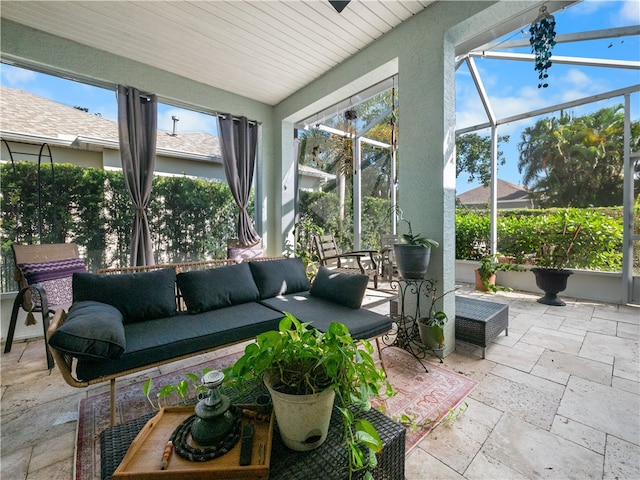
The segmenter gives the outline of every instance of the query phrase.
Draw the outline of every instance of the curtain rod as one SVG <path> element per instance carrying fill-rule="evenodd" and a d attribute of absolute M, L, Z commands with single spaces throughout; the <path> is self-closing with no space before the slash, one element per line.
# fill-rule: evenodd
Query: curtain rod
<path fill-rule="evenodd" d="M 48 75 L 100 88 L 117 92 L 117 84 L 110 82 L 100 80 L 73 73 L 57 70 L 33 63 L 21 59 L 13 58 L 12 56 L 3 54 L 0 63 L 34 71 Z M 226 115 L 214 110 L 205 110 L 201 107 L 196 107 L 185 102 L 174 100 L 172 101 L 157 94 L 158 101 L 162 103 L 180 108 L 191 110 L 196 112 L 214 116 L 219 116 Z M 262 126 L 262 122 L 255 120 L 248 120 L 252 123 Z M 234 119 L 241 116 L 233 115 Z"/>

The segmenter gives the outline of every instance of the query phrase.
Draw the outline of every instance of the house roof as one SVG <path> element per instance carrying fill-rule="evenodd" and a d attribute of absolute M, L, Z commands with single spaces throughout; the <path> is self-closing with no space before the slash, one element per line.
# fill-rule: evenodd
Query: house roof
<path fill-rule="evenodd" d="M 318 177 L 324 179 L 325 181 L 334 180 L 336 179 L 336 175 L 329 173 L 325 172 L 321 170 L 307 165 L 299 164 L 298 169 L 299 173 L 304 174 L 311 177 Z"/>
<path fill-rule="evenodd" d="M 207 85 L 270 105 L 275 105 L 320 77 L 415 15 L 426 13 L 434 0 L 352 0 L 340 14 L 326 0 L 235 0 L 203 2 L 166 1 L 160 2 L 136 1 L 63 1 L 55 2 L 2 0 L 2 18 L 65 39 L 154 67 Z M 537 11 L 540 3 L 536 1 L 501 26 L 507 32 L 528 24 Z M 457 45 L 456 54 L 465 53 L 471 48 L 495 39 L 496 31 L 487 31 Z M 551 13 L 574 0 L 544 2 Z M 6 58 L 19 63 L 21 58 Z"/>
<path fill-rule="evenodd" d="M 497 181 L 497 201 L 501 203 L 508 202 L 512 202 L 529 200 L 529 193 L 524 187 L 499 179 Z M 490 187 L 480 186 L 456 196 L 460 203 L 467 205 L 482 205 L 490 203 L 491 191 Z"/>
<path fill-rule="evenodd" d="M 24 91 L 2 86 L 0 90 L 0 133 L 3 138 L 38 143 L 46 142 L 93 150 L 107 148 L 119 149 L 119 142 L 117 122 Z M 160 130 L 157 136 L 157 149 L 159 153 L 186 154 L 205 157 L 209 159 L 219 159 L 221 155 L 218 138 L 205 132 L 184 132 L 172 137 L 169 132 Z"/>

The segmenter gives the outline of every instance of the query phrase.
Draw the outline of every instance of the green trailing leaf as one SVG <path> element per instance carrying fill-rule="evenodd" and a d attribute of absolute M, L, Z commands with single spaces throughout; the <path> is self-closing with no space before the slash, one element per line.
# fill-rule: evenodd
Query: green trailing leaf
<path fill-rule="evenodd" d="M 176 386 L 176 390 L 184 402 L 186 400 L 188 388 L 188 381 L 183 379 Z"/>
<path fill-rule="evenodd" d="M 369 421 L 362 419 L 358 419 L 355 424 L 357 440 L 373 451 L 378 452 L 382 450 L 383 444 L 376 429 Z"/>
<path fill-rule="evenodd" d="M 432 325 L 431 328 L 432 334 L 434 339 L 438 344 L 442 345 L 446 342 L 445 341 L 444 331 L 442 327 L 438 325 Z"/>

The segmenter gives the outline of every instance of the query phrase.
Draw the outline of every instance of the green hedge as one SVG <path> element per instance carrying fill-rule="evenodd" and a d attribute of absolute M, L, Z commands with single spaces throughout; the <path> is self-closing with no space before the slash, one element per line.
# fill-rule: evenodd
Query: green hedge
<path fill-rule="evenodd" d="M 18 162 L 14 165 L 7 163 L 0 166 L 2 202 L 2 223 L 0 232 L 5 263 L 11 263 L 10 247 L 13 242 L 29 244 L 40 243 L 76 242 L 80 245 L 90 270 L 107 267 L 128 265 L 130 236 L 132 228 L 133 208 L 124 184 L 122 172 L 80 167 L 68 164 L 56 164 L 53 172 L 54 182 L 50 166 L 41 169 L 42 239 L 38 232 L 38 179 L 37 165 L 31 162 Z M 174 262 L 226 257 L 226 240 L 236 236 L 235 228 L 238 210 L 228 186 L 223 183 L 183 177 L 170 177 L 156 176 L 153 182 L 152 199 L 147 210 L 157 262 Z"/>
<path fill-rule="evenodd" d="M 556 209 L 503 210 L 499 212 L 497 229 L 498 243 L 497 248 L 501 254 L 513 257 L 520 262 L 540 251 L 546 239 L 561 232 L 566 224 L 571 232 L 580 224 L 581 230 L 573 246 L 568 267 L 606 271 L 622 271 L 623 222 L 622 207 L 607 207 L 592 209 L 582 209 L 576 208 Z M 456 259 L 478 260 L 487 254 L 490 243 L 490 214 L 486 211 L 459 210 L 456 215 Z"/>
<path fill-rule="evenodd" d="M 44 166 L 40 174 L 42 191 L 42 239 L 39 234 L 37 165 L 31 162 L 0 165 L 2 204 L 0 232 L 4 265 L 12 264 L 10 249 L 11 243 L 39 243 L 76 242 L 81 246 L 90 270 L 111 266 L 123 266 L 128 264 L 133 211 L 121 172 L 79 167 L 68 164 L 55 164 L 54 183 L 50 167 Z M 183 177 L 155 177 L 151 202 L 147 211 L 151 226 L 156 262 L 174 262 L 225 257 L 227 239 L 235 237 L 235 226 L 238 210 L 227 184 Z M 512 210 L 499 212 L 498 251 L 521 260 L 540 249 L 540 240 L 548 233 L 560 230 L 566 221 L 569 225 L 581 224 L 581 232 L 573 248 L 574 260 L 570 267 L 620 272 L 622 259 L 622 207 L 617 208 Z M 300 192 L 300 214 L 309 217 L 326 232 L 335 234 L 341 248 L 347 250 L 353 247 L 352 204 L 347 202 L 343 221 L 338 216 L 338 196 L 334 193 Z M 486 254 L 489 243 L 490 217 L 486 211 L 471 211 L 459 209 L 456 215 L 456 259 L 477 260 Z M 390 205 L 389 200 L 364 196 L 362 210 L 362 248 L 379 249 L 380 234 L 390 232 L 389 217 Z M 5 270 L 2 287 L 6 289 L 7 275 Z"/>

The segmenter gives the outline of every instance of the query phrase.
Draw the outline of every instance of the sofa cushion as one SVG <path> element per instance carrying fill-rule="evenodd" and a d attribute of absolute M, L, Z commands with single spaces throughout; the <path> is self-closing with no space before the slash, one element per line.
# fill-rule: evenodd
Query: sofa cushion
<path fill-rule="evenodd" d="M 66 321 L 50 337 L 49 344 L 56 349 L 77 358 L 92 361 L 107 359 L 115 359 L 120 357 L 126 348 L 126 341 L 122 315 L 116 307 L 107 304 L 91 301 L 83 301 L 74 304 L 70 307 Z"/>
<path fill-rule="evenodd" d="M 310 292 L 312 296 L 323 298 L 354 309 L 360 308 L 367 286 L 369 280 L 368 276 L 361 274 L 352 274 L 333 271 L 321 266 L 312 284 Z"/>
<path fill-rule="evenodd" d="M 311 285 L 306 275 L 304 265 L 300 258 L 294 258 L 280 259 L 274 260 L 249 262 L 252 274 L 260 293 L 260 299 L 270 298 L 279 295 L 284 295 L 309 290 Z"/>
<path fill-rule="evenodd" d="M 122 274 L 108 274 L 74 273 L 73 278 L 73 302 L 86 301 L 95 301 L 108 304 L 117 308 L 123 315 L 125 324 L 170 316 L 176 314 L 175 285 L 176 274 L 174 268 L 167 268 L 152 271 Z"/>
<path fill-rule="evenodd" d="M 376 337 L 389 331 L 392 327 L 392 322 L 390 317 L 373 312 L 363 308 L 353 309 L 322 298 L 311 296 L 308 291 L 299 293 L 262 300 L 262 304 L 283 312 L 288 312 L 292 314 L 302 322 L 310 322 L 311 326 L 321 331 L 326 332 L 333 321 L 345 324 L 354 339 L 368 339 Z"/>
<path fill-rule="evenodd" d="M 279 312 L 255 302 L 251 302 L 231 307 L 218 309 L 194 315 L 183 313 L 175 317 L 156 319 L 149 322 L 129 324 L 124 327 L 127 340 L 127 347 L 121 358 L 98 362 L 78 361 L 76 370 L 77 378 L 86 381 L 106 375 L 117 373 L 129 369 L 141 367 L 186 355 L 194 354 L 252 338 L 265 331 L 277 329 L 283 315 Z"/>
<path fill-rule="evenodd" d="M 189 313 L 194 314 L 244 303 L 257 301 L 259 297 L 259 291 L 253 279 L 249 265 L 244 263 L 210 269 L 185 272 L 178 274 L 177 283 L 186 305 Z"/>

